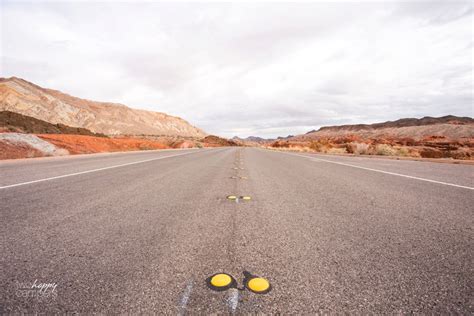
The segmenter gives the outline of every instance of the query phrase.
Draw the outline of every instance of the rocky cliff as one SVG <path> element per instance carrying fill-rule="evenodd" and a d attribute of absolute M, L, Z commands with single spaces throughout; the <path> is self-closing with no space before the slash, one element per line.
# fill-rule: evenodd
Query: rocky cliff
<path fill-rule="evenodd" d="M 85 128 L 95 133 L 101 133 L 109 135 L 160 135 L 171 136 L 202 137 L 207 136 L 205 132 L 191 125 L 186 121 L 178 117 L 171 116 L 164 113 L 143 110 L 133 109 L 121 104 L 99 102 L 82 99 L 65 94 L 59 91 L 43 88 L 22 79 L 13 77 L 11 78 L 0 78 L 0 111 L 10 111 L 33 117 L 54 124 L 62 124 L 74 127 Z"/>

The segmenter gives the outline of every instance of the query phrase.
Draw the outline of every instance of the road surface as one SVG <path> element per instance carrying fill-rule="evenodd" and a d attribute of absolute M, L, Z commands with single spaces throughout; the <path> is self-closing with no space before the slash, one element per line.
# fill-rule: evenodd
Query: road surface
<path fill-rule="evenodd" d="M 224 313 L 288 313 L 297 314 L 332 313 L 382 314 L 409 313 L 473 313 L 473 245 L 474 166 L 278 152 L 252 148 L 217 148 L 212 149 L 159 151 L 66 157 L 0 162 L 1 270 L 0 313 L 21 312 L 142 313 L 191 314 Z M 205 279 L 220 271 L 234 276 L 241 287 L 244 270 L 270 280 L 273 289 L 267 294 L 256 294 L 246 290 L 213 291 L 206 286 Z M 250 196 L 250 201 L 230 201 L 227 195 Z M 38 285 L 47 283 L 55 287 L 41 290 Z"/>

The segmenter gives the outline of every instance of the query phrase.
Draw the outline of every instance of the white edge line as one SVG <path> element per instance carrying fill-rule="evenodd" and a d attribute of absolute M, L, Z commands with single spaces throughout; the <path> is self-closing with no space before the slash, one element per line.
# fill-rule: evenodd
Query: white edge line
<path fill-rule="evenodd" d="M 370 168 L 339 162 L 323 159 L 315 157 L 308 156 L 292 153 L 282 152 L 278 152 L 281 153 L 288 154 L 290 155 L 303 157 L 308 159 L 321 161 L 329 163 L 337 164 L 360 169 L 392 175 L 402 177 L 423 181 L 428 182 L 440 184 L 455 187 L 462 188 L 472 190 L 474 190 L 474 187 L 465 186 L 456 184 L 439 181 L 423 178 L 402 174 L 391 172 Z"/>
<path fill-rule="evenodd" d="M 106 157 L 118 155 L 124 155 L 131 154 L 129 155 L 138 154 L 147 154 L 157 152 L 180 151 L 196 150 L 200 150 L 200 148 L 192 147 L 194 148 L 168 148 L 164 149 L 142 150 L 116 151 L 112 152 L 103 152 L 80 154 L 73 154 L 58 156 L 48 156 L 28 158 L 24 158 L 4 159 L 0 160 L 0 166 L 3 166 L 11 164 L 17 164 L 26 163 L 34 161 L 51 161 L 55 159 L 77 159 L 101 157 Z M 207 149 L 211 147 L 207 147 L 203 149 Z"/>
<path fill-rule="evenodd" d="M 179 305 L 179 314 L 177 315 L 184 315 L 187 307 L 187 304 L 191 295 L 194 283 L 193 279 L 192 281 L 191 279 L 186 286 L 186 287 L 180 300 Z"/>
<path fill-rule="evenodd" d="M 203 151 L 193 151 L 179 154 L 160 157 L 137 161 L 123 164 L 116 165 L 100 168 L 89 170 L 68 174 L 57 176 L 30 181 L 14 184 L 4 186 L 0 186 L 0 190 L 30 184 L 47 181 L 63 178 L 95 172 L 100 171 L 117 168 L 126 166 L 138 164 L 162 159 L 174 157 L 202 152 Z"/>

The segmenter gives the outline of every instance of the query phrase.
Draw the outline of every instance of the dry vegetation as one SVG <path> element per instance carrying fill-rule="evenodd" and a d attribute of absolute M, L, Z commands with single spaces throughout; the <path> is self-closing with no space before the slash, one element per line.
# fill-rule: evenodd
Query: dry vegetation
<path fill-rule="evenodd" d="M 474 158 L 474 139 L 463 139 L 455 141 L 449 140 L 439 136 L 433 137 L 427 137 L 418 141 L 409 138 L 397 139 L 399 140 L 375 139 L 363 140 L 353 136 L 340 138 L 322 138 L 309 141 L 295 141 L 289 140 L 281 141 L 277 141 L 271 144 L 270 147 L 282 150 L 290 150 L 306 152 L 313 152 L 335 154 L 372 155 L 424 158 L 448 158 L 469 160 Z"/>
<path fill-rule="evenodd" d="M 439 118 L 426 117 L 419 119 L 404 119 L 368 125 L 350 125 L 323 127 L 317 131 L 312 131 L 304 134 L 273 142 L 269 147 L 287 150 L 307 151 L 334 154 L 372 155 L 425 158 L 447 158 L 469 160 L 474 160 L 474 119 L 467 117 L 444 116 Z"/>

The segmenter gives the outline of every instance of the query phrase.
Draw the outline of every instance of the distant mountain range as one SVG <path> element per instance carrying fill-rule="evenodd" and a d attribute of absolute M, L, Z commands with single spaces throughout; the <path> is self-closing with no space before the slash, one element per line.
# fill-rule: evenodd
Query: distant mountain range
<path fill-rule="evenodd" d="M 328 126 L 321 127 L 317 130 L 312 130 L 304 134 L 298 135 L 289 135 L 284 137 L 270 138 L 267 139 L 254 136 L 250 136 L 246 138 L 241 138 L 236 136 L 232 138 L 234 141 L 247 143 L 264 144 L 275 141 L 286 140 L 298 140 L 325 137 L 338 137 L 348 135 L 358 135 L 364 137 L 394 136 L 395 137 L 412 137 L 417 138 L 425 136 L 442 136 L 450 138 L 467 138 L 474 137 L 474 119 L 470 117 L 460 117 L 451 115 L 441 117 L 405 118 L 397 120 L 371 124 L 356 124 L 350 125 Z"/>
<path fill-rule="evenodd" d="M 235 136 L 231 139 L 234 141 L 238 143 L 246 144 L 247 145 L 258 144 L 262 144 L 270 142 L 276 140 L 274 139 L 265 139 L 260 137 L 250 136 L 246 138 L 241 138 L 237 136 Z"/>
<path fill-rule="evenodd" d="M 181 118 L 168 115 L 164 113 L 143 110 L 133 109 L 121 104 L 100 102 L 82 99 L 65 94 L 59 91 L 43 88 L 20 78 L 14 77 L 10 78 L 0 78 L 0 111 L 12 111 L 54 124 L 63 124 L 71 127 L 84 128 L 96 133 L 100 133 L 108 135 L 159 135 L 166 136 L 203 137 L 207 135 L 204 131 L 191 125 Z"/>
<path fill-rule="evenodd" d="M 318 130 L 313 130 L 305 134 L 313 133 L 318 131 L 331 130 L 333 131 L 338 130 L 353 130 L 351 131 L 369 130 L 387 128 L 395 128 L 416 126 L 420 126 L 440 124 L 454 124 L 461 125 L 470 124 L 474 123 L 474 119 L 469 117 L 461 117 L 451 115 L 440 117 L 424 117 L 419 119 L 415 118 L 403 118 L 398 120 L 392 121 L 387 121 L 382 123 L 366 124 L 343 125 L 335 126 L 328 126 L 322 127 Z"/>

